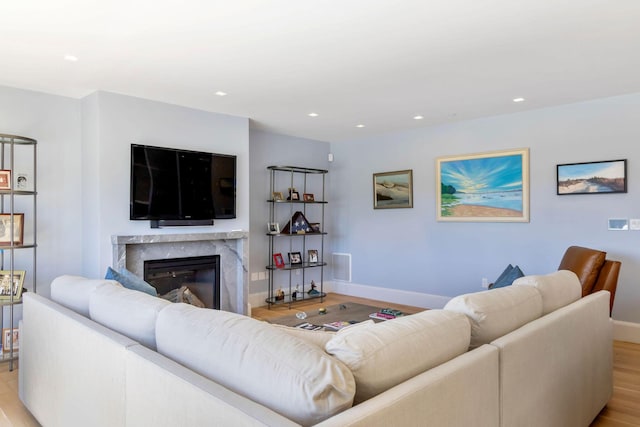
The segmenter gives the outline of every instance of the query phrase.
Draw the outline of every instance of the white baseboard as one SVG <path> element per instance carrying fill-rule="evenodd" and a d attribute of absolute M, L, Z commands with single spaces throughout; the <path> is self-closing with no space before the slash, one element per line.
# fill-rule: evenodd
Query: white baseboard
<path fill-rule="evenodd" d="M 451 298 L 442 296 L 408 291 L 355 284 L 351 282 L 327 281 L 324 284 L 324 292 L 334 292 L 339 294 L 371 299 L 424 308 L 442 308 Z M 253 307 L 266 306 L 267 291 L 263 292 L 249 294 L 249 304 Z"/>
<path fill-rule="evenodd" d="M 640 344 L 640 324 L 636 323 L 621 321 L 613 320 L 613 334 L 614 340 L 629 342 L 633 343 Z"/>

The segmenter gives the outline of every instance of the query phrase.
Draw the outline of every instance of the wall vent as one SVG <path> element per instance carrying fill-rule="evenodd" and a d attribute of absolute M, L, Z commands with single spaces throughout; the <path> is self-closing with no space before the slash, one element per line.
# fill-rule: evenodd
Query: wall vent
<path fill-rule="evenodd" d="M 333 279 L 338 281 L 351 282 L 351 254 L 345 253 L 332 253 L 332 263 Z"/>

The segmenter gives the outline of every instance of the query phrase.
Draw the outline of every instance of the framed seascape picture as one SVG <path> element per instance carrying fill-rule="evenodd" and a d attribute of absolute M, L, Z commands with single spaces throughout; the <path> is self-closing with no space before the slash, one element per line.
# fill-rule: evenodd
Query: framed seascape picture
<path fill-rule="evenodd" d="M 594 194 L 627 193 L 627 188 L 626 159 L 621 160 L 616 160 L 566 164 L 561 164 L 557 165 L 557 195 Z"/>
<path fill-rule="evenodd" d="M 529 148 L 518 149 L 456 156 L 441 157 L 437 159 L 436 169 L 437 221 L 529 222 Z"/>
<path fill-rule="evenodd" d="M 11 214 L 0 214 L 0 245 L 11 245 Z M 23 245 L 24 227 L 24 213 L 17 213 L 13 215 L 13 241 L 14 245 Z"/>
<path fill-rule="evenodd" d="M 373 205 L 374 209 L 413 208 L 412 170 L 403 170 L 390 172 L 378 173 L 373 173 Z"/>
<path fill-rule="evenodd" d="M 11 300 L 11 293 L 13 293 L 13 299 L 17 300 L 21 298 L 24 280 L 26 272 L 23 270 L 13 270 L 13 285 L 11 279 L 11 272 L 7 270 L 0 270 L 0 300 Z"/>

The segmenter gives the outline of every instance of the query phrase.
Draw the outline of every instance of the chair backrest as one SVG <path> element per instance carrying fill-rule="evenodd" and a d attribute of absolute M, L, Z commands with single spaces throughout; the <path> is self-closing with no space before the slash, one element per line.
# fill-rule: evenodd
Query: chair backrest
<path fill-rule="evenodd" d="M 606 260 L 606 252 L 598 250 L 577 246 L 571 246 L 566 251 L 557 270 L 566 270 L 573 271 L 578 277 L 582 286 L 582 297 L 600 290 L 606 290 L 610 292 L 610 312 L 613 306 L 619 273 L 621 265 L 619 261 Z"/>

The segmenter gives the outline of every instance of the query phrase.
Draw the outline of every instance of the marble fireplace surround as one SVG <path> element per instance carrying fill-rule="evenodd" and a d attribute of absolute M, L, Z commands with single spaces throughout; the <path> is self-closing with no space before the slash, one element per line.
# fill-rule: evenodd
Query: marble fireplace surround
<path fill-rule="evenodd" d="M 229 311 L 243 314 L 247 314 L 248 292 L 248 232 L 242 231 L 184 234 L 132 235 L 113 235 L 111 239 L 113 251 L 113 265 L 115 269 L 125 268 L 132 272 L 140 277 L 144 277 L 144 261 L 158 259 L 180 258 L 207 255 L 220 255 L 221 272 L 220 273 L 221 287 L 220 304 L 221 310 Z"/>

